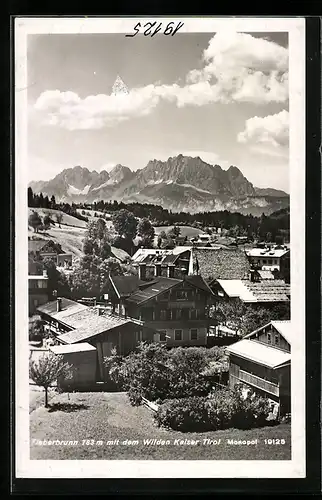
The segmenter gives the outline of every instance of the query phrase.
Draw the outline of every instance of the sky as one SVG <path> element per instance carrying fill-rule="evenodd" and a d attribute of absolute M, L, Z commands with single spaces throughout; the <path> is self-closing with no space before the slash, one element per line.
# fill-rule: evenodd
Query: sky
<path fill-rule="evenodd" d="M 28 35 L 27 69 L 28 77 L 28 180 L 49 180 L 65 168 L 81 165 L 91 170 L 111 169 L 115 164 L 122 164 L 134 170 L 145 167 L 150 159 L 165 160 L 180 153 L 189 156 L 199 156 L 209 164 L 218 164 L 225 169 L 232 165 L 238 166 L 248 180 L 258 187 L 271 187 L 289 192 L 288 109 L 288 33 L 237 33 L 224 31 L 215 33 L 182 33 L 170 38 L 159 34 L 152 38 L 139 35 L 133 38 L 118 34 L 90 34 Z M 112 95 L 112 88 L 118 74 L 127 87 L 128 94 Z"/>

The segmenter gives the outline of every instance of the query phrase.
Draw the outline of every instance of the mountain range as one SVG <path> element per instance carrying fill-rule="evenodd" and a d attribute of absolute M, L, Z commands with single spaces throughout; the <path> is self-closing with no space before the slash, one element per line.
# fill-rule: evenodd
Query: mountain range
<path fill-rule="evenodd" d="M 159 205 L 174 212 L 187 211 L 191 213 L 225 210 L 258 216 L 263 213 L 268 214 L 285 207 L 289 206 L 289 195 L 283 191 L 270 188 L 256 188 L 242 173 L 236 166 L 230 166 L 226 171 L 218 165 L 212 165 L 205 162 L 199 157 L 192 157 L 179 155 L 164 161 L 152 160 L 142 169 L 131 171 L 128 167 L 118 164 L 110 171 L 91 171 L 86 168 L 78 166 L 64 170 L 49 181 L 33 181 L 29 185 L 35 193 L 41 193 L 50 196 L 54 195 L 57 201 L 66 202 L 92 202 L 102 200 L 106 201 L 113 200 L 128 202 L 151 203 Z"/>

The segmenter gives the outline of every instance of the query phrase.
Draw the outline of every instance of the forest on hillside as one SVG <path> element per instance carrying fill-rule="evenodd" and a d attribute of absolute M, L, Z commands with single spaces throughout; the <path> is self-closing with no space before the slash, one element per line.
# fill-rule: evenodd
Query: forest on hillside
<path fill-rule="evenodd" d="M 126 210 L 130 212 L 136 217 L 140 219 L 148 219 L 155 226 L 189 225 L 204 230 L 208 228 L 220 228 L 229 230 L 231 236 L 246 236 L 250 239 L 258 238 L 263 240 L 272 241 L 282 240 L 285 242 L 289 242 L 290 216 L 290 211 L 289 207 L 280 210 L 269 215 L 263 214 L 259 217 L 229 211 L 203 212 L 192 214 L 188 212 L 173 212 L 162 207 L 160 205 L 135 203 L 125 203 L 112 200 L 107 202 L 103 200 L 89 204 L 77 203 L 57 203 L 54 196 L 50 198 L 41 194 L 34 194 L 29 186 L 28 191 L 28 206 L 31 208 L 48 208 L 60 210 L 81 220 L 88 221 L 86 209 L 104 213 L 106 218 L 112 217 L 113 214 L 122 210 Z"/>

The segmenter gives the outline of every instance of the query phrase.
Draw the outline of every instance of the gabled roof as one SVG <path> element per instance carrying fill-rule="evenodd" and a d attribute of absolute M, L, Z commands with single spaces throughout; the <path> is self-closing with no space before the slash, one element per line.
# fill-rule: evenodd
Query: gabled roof
<path fill-rule="evenodd" d="M 127 252 L 122 249 L 111 246 L 111 252 L 113 256 L 121 262 L 131 261 L 131 257 Z"/>
<path fill-rule="evenodd" d="M 44 246 L 50 242 L 47 240 L 28 240 L 28 253 L 33 252 L 37 252 L 41 251 Z"/>
<path fill-rule="evenodd" d="M 226 348 L 226 352 L 243 358 L 271 368 L 278 368 L 278 367 L 291 362 L 291 353 L 280 350 L 272 347 L 268 345 L 245 338 L 232 345 Z"/>
<path fill-rule="evenodd" d="M 262 280 L 273 280 L 275 279 L 274 275 L 271 271 L 267 270 L 257 270 L 258 275 L 259 275 Z"/>
<path fill-rule="evenodd" d="M 177 256 L 192 249 L 192 246 L 177 246 L 172 249 L 148 249 L 142 248 L 138 249 L 132 257 L 132 261 L 137 264 L 143 261 L 149 263 L 158 256 L 161 258 L 166 256 L 173 255 Z"/>
<path fill-rule="evenodd" d="M 115 291 L 119 298 L 123 298 L 128 296 L 132 293 L 139 288 L 140 285 L 145 284 L 145 282 L 141 281 L 138 276 L 110 276 L 110 281 Z"/>
<path fill-rule="evenodd" d="M 237 248 L 227 248 L 206 247 L 202 248 L 193 248 L 193 263 L 196 270 L 205 280 L 210 281 L 217 279 L 221 279 L 225 280 L 230 279 L 242 279 L 248 276 L 250 266 L 247 257 L 243 251 Z"/>
<path fill-rule="evenodd" d="M 246 251 L 248 256 L 251 257 L 258 257 L 263 258 L 268 257 L 275 258 L 279 258 L 285 255 L 291 251 L 288 249 L 283 249 L 271 248 L 273 249 L 265 248 L 267 249 L 259 248 L 253 248 Z"/>
<path fill-rule="evenodd" d="M 244 336 L 244 339 L 252 338 L 255 334 L 260 332 L 264 329 L 265 329 L 271 325 L 282 335 L 287 342 L 291 345 L 292 336 L 291 331 L 291 321 L 289 320 L 277 320 L 275 321 L 273 320 L 268 323 L 255 330 Z"/>
<path fill-rule="evenodd" d="M 186 282 L 190 283 L 193 286 L 200 289 L 205 292 L 210 294 L 213 295 L 213 291 L 211 289 L 205 281 L 200 275 L 189 275 L 191 276 L 187 276 L 184 278 Z"/>
<path fill-rule="evenodd" d="M 245 303 L 278 302 L 288 302 L 290 294 L 290 285 L 281 280 L 265 280 L 257 282 L 252 282 L 249 280 L 218 280 L 217 281 L 229 297 L 237 297 Z"/>
<path fill-rule="evenodd" d="M 77 352 L 77 353 L 81 352 L 96 351 L 96 347 L 88 343 L 80 343 L 76 344 L 64 344 L 52 346 L 49 346 L 49 350 L 50 350 L 56 354 L 60 355 L 61 354 L 65 354 Z"/>
<path fill-rule="evenodd" d="M 80 311 L 86 310 L 90 309 L 88 307 L 82 304 L 66 298 L 61 298 L 61 311 L 57 312 L 57 300 L 52 301 L 38 307 L 37 306 L 37 311 L 38 311 L 51 317 L 56 320 L 61 321 L 68 325 L 66 318 Z"/>
<path fill-rule="evenodd" d="M 115 328 L 124 326 L 125 324 L 134 323 L 130 318 L 124 318 L 113 315 L 106 314 L 101 316 L 99 316 L 97 312 L 93 314 L 93 311 L 90 317 L 89 315 L 86 322 L 85 320 L 79 321 L 79 326 L 73 330 L 58 336 L 57 339 L 63 343 L 72 344 L 80 342 L 85 341 L 102 333 L 115 329 Z"/>
<path fill-rule="evenodd" d="M 141 304 L 151 299 L 168 290 L 182 282 L 184 280 L 163 277 L 159 277 L 154 279 L 152 283 L 147 282 L 147 286 L 143 289 L 139 289 L 133 292 L 127 299 L 131 303 Z"/>
<path fill-rule="evenodd" d="M 292 332 L 293 328 L 291 326 L 291 322 L 290 320 L 286 320 L 282 321 L 281 320 L 277 321 L 271 321 L 272 326 L 284 337 L 287 342 L 291 345 L 292 337 Z"/>

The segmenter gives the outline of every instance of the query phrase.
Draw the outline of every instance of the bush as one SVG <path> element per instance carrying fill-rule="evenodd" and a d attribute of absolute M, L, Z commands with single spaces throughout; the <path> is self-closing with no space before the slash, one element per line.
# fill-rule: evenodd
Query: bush
<path fill-rule="evenodd" d="M 209 349 L 196 347 L 184 348 L 180 347 L 168 350 L 163 346 L 157 343 L 141 343 L 135 352 L 123 358 L 112 356 L 105 360 L 110 376 L 119 387 L 128 392 L 132 404 L 140 404 L 142 396 L 152 401 L 163 401 L 167 399 L 171 399 L 200 396 L 206 396 L 212 388 L 214 380 L 221 371 L 227 371 L 228 367 L 223 349 L 216 347 Z"/>
<path fill-rule="evenodd" d="M 269 405 L 268 401 L 254 394 L 248 395 L 246 399 L 243 398 L 239 389 L 235 390 L 224 389 L 215 391 L 206 397 L 192 397 L 168 400 L 159 406 L 158 410 L 154 416 L 158 425 L 184 432 L 196 432 L 231 428 L 248 429 L 267 425 L 267 419 L 269 412 Z"/>
<path fill-rule="evenodd" d="M 177 399 L 170 400 L 159 406 L 158 411 L 153 415 L 159 427 L 162 426 L 183 432 L 202 431 L 211 430 L 211 424 L 208 417 L 207 404 L 207 399 L 203 397 L 191 397 L 187 398 Z"/>

